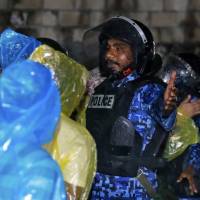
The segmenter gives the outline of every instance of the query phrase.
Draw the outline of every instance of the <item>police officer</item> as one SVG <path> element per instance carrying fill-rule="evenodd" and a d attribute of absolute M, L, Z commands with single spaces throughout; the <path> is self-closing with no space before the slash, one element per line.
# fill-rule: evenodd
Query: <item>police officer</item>
<path fill-rule="evenodd" d="M 87 31 L 84 36 L 84 42 L 87 50 L 92 55 L 98 51 L 93 49 L 95 44 L 99 43 L 99 64 L 102 74 L 108 78 L 96 88 L 94 93 L 91 98 L 87 111 L 87 127 L 95 139 L 97 146 L 98 158 L 97 171 L 94 181 L 91 194 L 91 199 L 149 199 L 154 195 L 157 185 L 155 172 L 157 168 L 162 166 L 163 162 L 157 158 L 161 144 L 167 134 L 171 129 L 175 118 L 175 114 L 172 110 L 175 99 L 176 88 L 174 86 L 175 74 L 172 75 L 167 88 L 158 81 L 152 79 L 152 75 L 160 66 L 158 61 L 159 57 L 155 52 L 155 44 L 151 32 L 145 25 L 138 21 L 122 16 L 117 16 L 94 28 Z M 92 42 L 95 38 L 99 40 L 96 43 Z"/>
<path fill-rule="evenodd" d="M 183 53 L 179 54 L 172 54 L 168 56 L 164 59 L 163 67 L 159 74 L 163 81 L 167 81 L 171 72 L 176 70 L 176 79 L 175 84 L 178 91 L 177 97 L 179 98 L 177 103 L 181 103 L 178 109 L 177 116 L 177 124 L 175 128 L 166 148 L 168 152 L 167 155 L 170 160 L 173 160 L 169 164 L 169 167 L 164 174 L 169 174 L 168 180 L 174 180 L 168 184 L 173 185 L 177 194 L 181 197 L 185 199 L 198 199 L 200 198 L 199 194 L 197 194 L 200 190 L 199 177 L 197 177 L 200 171 L 200 144 L 198 143 L 200 122 L 200 116 L 199 118 L 200 110 L 200 92 L 199 88 L 200 84 L 200 71 L 199 67 L 200 63 L 200 58 L 194 54 L 190 53 Z M 176 183 L 176 179 L 178 179 L 178 184 Z M 170 174 L 169 168 L 172 169 Z M 167 180 L 165 175 L 164 181 Z M 173 155 L 173 159 L 169 157 Z M 192 128 L 193 125 L 196 128 Z M 176 137 L 177 139 L 173 139 Z"/>

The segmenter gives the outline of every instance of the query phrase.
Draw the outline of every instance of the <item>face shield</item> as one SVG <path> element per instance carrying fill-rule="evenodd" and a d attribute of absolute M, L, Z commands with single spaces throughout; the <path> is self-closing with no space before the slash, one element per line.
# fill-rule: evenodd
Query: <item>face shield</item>
<path fill-rule="evenodd" d="M 179 102 L 183 100 L 186 96 L 190 94 L 192 95 L 199 96 L 199 92 L 198 90 L 200 83 L 200 79 L 199 75 L 190 64 L 180 57 L 175 55 L 170 55 L 164 59 L 163 63 L 163 67 L 159 74 L 160 78 L 165 82 L 167 83 L 169 81 L 172 71 L 176 71 L 176 75 L 175 86 L 177 87 L 178 91 L 178 100 Z"/>
<path fill-rule="evenodd" d="M 128 18 L 121 16 L 117 17 L 114 17 L 99 25 L 93 28 L 86 31 L 83 37 L 83 45 L 84 51 L 87 57 L 91 58 L 91 62 L 92 68 L 99 66 L 101 71 L 104 70 L 105 66 L 105 59 L 104 61 L 107 45 L 107 41 L 111 38 L 118 39 L 129 44 L 131 47 L 133 51 L 133 58 L 134 62 L 131 67 L 136 67 L 139 63 L 139 57 L 145 54 L 145 48 L 147 47 L 148 43 L 147 38 L 144 33 L 143 31 L 138 24 L 134 21 Z"/>

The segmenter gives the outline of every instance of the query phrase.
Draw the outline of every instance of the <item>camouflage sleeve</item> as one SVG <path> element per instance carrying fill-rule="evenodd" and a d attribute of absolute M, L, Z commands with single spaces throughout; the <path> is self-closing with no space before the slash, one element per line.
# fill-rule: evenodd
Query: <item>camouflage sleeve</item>
<path fill-rule="evenodd" d="M 198 144 L 194 144 L 189 147 L 185 160 L 184 168 L 185 168 L 189 165 L 192 165 L 194 167 L 196 174 L 199 174 L 200 172 L 200 143 L 196 143 Z"/>
<path fill-rule="evenodd" d="M 132 121 L 134 126 L 136 130 L 144 140 L 144 145 L 149 143 L 152 137 L 156 130 L 156 126 L 158 122 L 162 127 L 163 127 L 167 129 L 171 129 L 174 123 L 175 119 L 175 115 L 174 113 L 168 117 L 162 117 L 162 110 L 163 108 L 162 103 L 162 99 L 164 90 L 160 85 L 156 84 L 149 84 L 139 88 L 135 93 L 129 110 L 128 119 Z"/>

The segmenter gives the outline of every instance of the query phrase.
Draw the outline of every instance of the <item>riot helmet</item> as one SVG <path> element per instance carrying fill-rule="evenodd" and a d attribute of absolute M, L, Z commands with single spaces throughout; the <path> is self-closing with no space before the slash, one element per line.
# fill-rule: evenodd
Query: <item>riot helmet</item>
<path fill-rule="evenodd" d="M 166 57 L 163 62 L 163 66 L 160 72 L 159 73 L 160 78 L 165 82 L 168 82 L 170 78 L 172 71 L 176 71 L 176 76 L 175 85 L 178 90 L 178 103 L 180 103 L 186 96 L 190 94 L 195 96 L 200 97 L 200 59 L 197 55 L 190 53 L 183 53 L 175 55 L 172 54 Z"/>
<path fill-rule="evenodd" d="M 138 73 L 143 74 L 148 72 L 151 70 L 146 67 L 148 63 L 152 61 L 154 57 L 155 53 L 155 44 L 152 35 L 150 31 L 145 25 L 138 21 L 122 16 L 113 17 L 102 24 L 86 31 L 83 37 L 83 41 L 84 49 L 87 54 L 91 56 L 98 57 L 98 64 L 101 71 L 105 71 L 105 59 L 106 47 L 108 39 L 114 38 L 122 41 L 127 43 L 131 46 L 133 54 L 133 63 L 131 63 L 131 67 L 135 70 L 136 69 Z M 95 64 L 97 65 L 97 61 Z"/>

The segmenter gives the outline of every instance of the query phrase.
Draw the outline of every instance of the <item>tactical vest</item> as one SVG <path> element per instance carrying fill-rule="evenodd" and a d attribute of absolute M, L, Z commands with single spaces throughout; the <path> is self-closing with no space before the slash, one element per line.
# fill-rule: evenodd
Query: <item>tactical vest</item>
<path fill-rule="evenodd" d="M 162 83 L 151 78 L 140 78 L 136 80 L 127 82 L 119 87 L 112 87 L 112 80 L 107 79 L 100 85 L 96 89 L 90 100 L 86 113 L 86 124 L 87 128 L 95 139 L 97 147 L 97 153 L 98 157 L 97 162 L 97 171 L 106 174 L 124 176 L 136 176 L 137 172 L 139 166 L 144 166 L 155 169 L 163 164 L 163 160 L 155 157 L 159 150 L 160 144 L 159 140 L 163 141 L 163 136 L 166 135 L 160 127 L 157 128 L 162 131 L 157 131 L 154 137 L 154 141 L 149 145 L 147 146 L 146 151 L 142 153 L 142 138 L 135 131 L 131 122 L 127 119 L 128 111 L 136 89 L 148 83 L 156 82 Z"/>

